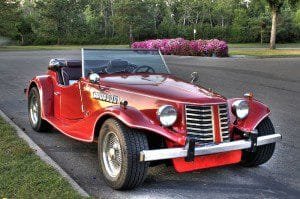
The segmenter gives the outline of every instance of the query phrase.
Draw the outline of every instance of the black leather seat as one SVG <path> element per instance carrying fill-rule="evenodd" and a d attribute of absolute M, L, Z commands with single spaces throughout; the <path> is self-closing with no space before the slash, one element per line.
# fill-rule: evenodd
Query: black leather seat
<path fill-rule="evenodd" d="M 79 80 L 80 77 L 82 77 L 82 65 L 80 60 L 66 60 L 64 61 L 64 65 L 61 69 L 62 80 L 64 85 L 68 85 L 72 84 L 73 81 L 75 81 Z"/>

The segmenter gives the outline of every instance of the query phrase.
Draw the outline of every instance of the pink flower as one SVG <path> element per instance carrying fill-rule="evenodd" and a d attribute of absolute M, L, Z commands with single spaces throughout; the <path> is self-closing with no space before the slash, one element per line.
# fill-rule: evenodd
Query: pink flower
<path fill-rule="evenodd" d="M 193 41 L 186 40 L 182 38 L 177 38 L 173 39 L 163 39 L 149 40 L 138 42 L 134 42 L 131 46 L 131 48 L 154 49 L 158 49 L 165 55 L 173 55 L 194 56 L 213 56 L 224 57 L 228 56 L 228 46 L 226 42 L 221 40 L 216 39 L 208 40 L 191 40 Z"/>

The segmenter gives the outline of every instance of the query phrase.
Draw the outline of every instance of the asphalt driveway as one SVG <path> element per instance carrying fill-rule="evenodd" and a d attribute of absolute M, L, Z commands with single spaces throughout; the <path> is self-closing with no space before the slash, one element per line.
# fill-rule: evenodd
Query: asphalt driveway
<path fill-rule="evenodd" d="M 123 192 L 113 190 L 107 186 L 102 179 L 98 168 L 97 151 L 96 145 L 83 143 L 73 140 L 57 132 L 43 133 L 36 133 L 31 130 L 27 117 L 27 102 L 23 92 L 24 87 L 33 76 L 45 73 L 49 59 L 55 57 L 80 58 L 80 51 L 30 51 L 6 52 L 0 51 L 0 108 L 11 118 L 50 156 L 90 194 L 97 197 L 108 198 L 183 198 L 187 197 L 202 198 L 298 198 L 300 194 L 300 143 L 300 58 L 279 58 L 265 59 L 243 58 L 239 59 L 229 58 L 204 58 L 167 56 L 166 60 L 172 72 L 178 76 L 188 80 L 190 72 L 197 71 L 200 75 L 199 85 L 211 88 L 227 97 L 241 96 L 244 92 L 253 91 L 256 98 L 269 105 L 272 111 L 271 118 L 277 132 L 283 134 L 283 140 L 277 144 L 277 148 L 273 157 L 267 164 L 254 168 L 244 168 L 238 165 L 210 169 L 189 173 L 177 174 L 172 167 L 160 166 L 151 168 L 144 185 L 136 190 Z"/>

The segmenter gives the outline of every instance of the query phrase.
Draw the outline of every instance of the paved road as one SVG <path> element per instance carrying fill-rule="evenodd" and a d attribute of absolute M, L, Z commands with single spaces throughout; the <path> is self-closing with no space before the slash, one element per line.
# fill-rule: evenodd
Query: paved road
<path fill-rule="evenodd" d="M 26 100 L 23 94 L 24 87 L 28 80 L 34 76 L 45 72 L 50 58 L 57 57 L 80 58 L 80 51 L 32 51 L 20 52 L 0 52 L 0 108 L 20 126 L 41 147 L 56 161 L 91 195 L 106 198 L 182 198 L 187 197 L 200 198 L 296 198 L 300 196 L 300 160 L 299 156 L 300 128 L 300 58 L 265 59 L 201 58 L 175 57 L 169 56 L 165 58 L 172 72 L 185 79 L 189 79 L 189 74 L 193 71 L 198 71 L 201 77 L 199 83 L 206 87 L 210 87 L 228 97 L 240 96 L 247 91 L 253 91 L 256 97 L 270 106 L 273 112 L 271 118 L 275 126 L 276 131 L 283 134 L 283 141 L 277 145 L 277 149 L 273 157 L 268 163 L 256 168 L 244 168 L 238 165 L 217 168 L 182 174 L 176 174 L 173 168 L 162 166 L 151 168 L 148 176 L 143 186 L 135 190 L 124 192 L 115 191 L 105 185 L 99 172 L 95 144 L 85 144 L 66 137 L 58 132 L 44 133 L 39 134 L 32 131 L 27 121 Z"/>

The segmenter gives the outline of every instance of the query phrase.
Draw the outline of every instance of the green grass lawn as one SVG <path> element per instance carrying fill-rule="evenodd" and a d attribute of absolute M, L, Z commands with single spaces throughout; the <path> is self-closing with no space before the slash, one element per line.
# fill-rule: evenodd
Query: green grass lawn
<path fill-rule="evenodd" d="M 300 42 L 297 43 L 277 44 L 278 49 L 274 50 L 269 49 L 267 44 L 262 45 L 258 43 L 251 43 L 235 44 L 229 43 L 229 53 L 232 57 L 232 55 L 242 55 L 260 57 L 300 57 Z M 0 51 L 21 51 L 26 50 L 24 51 L 31 50 L 79 50 L 84 47 L 85 48 L 109 48 L 107 49 L 116 48 L 129 48 L 129 45 L 45 45 L 43 46 L 0 46 Z"/>
<path fill-rule="evenodd" d="M 248 49 L 242 49 L 244 48 L 236 49 L 230 49 L 229 47 L 229 52 L 230 56 L 235 55 L 242 55 L 260 57 L 300 57 L 300 49 L 278 49 L 274 50 L 266 49 L 252 49 L 254 50 Z"/>
<path fill-rule="evenodd" d="M 0 198 L 82 198 L 60 174 L 53 168 L 41 160 L 25 142 L 17 136 L 15 132 L 11 126 L 4 122 L 4 120 L 0 117 Z"/>
<path fill-rule="evenodd" d="M 259 43 L 230 43 L 228 44 L 229 48 L 269 48 L 269 44 L 265 43 L 262 45 Z M 279 48 L 300 48 L 300 42 L 296 42 L 298 43 L 290 43 L 280 44 L 276 44 L 276 47 Z"/>

